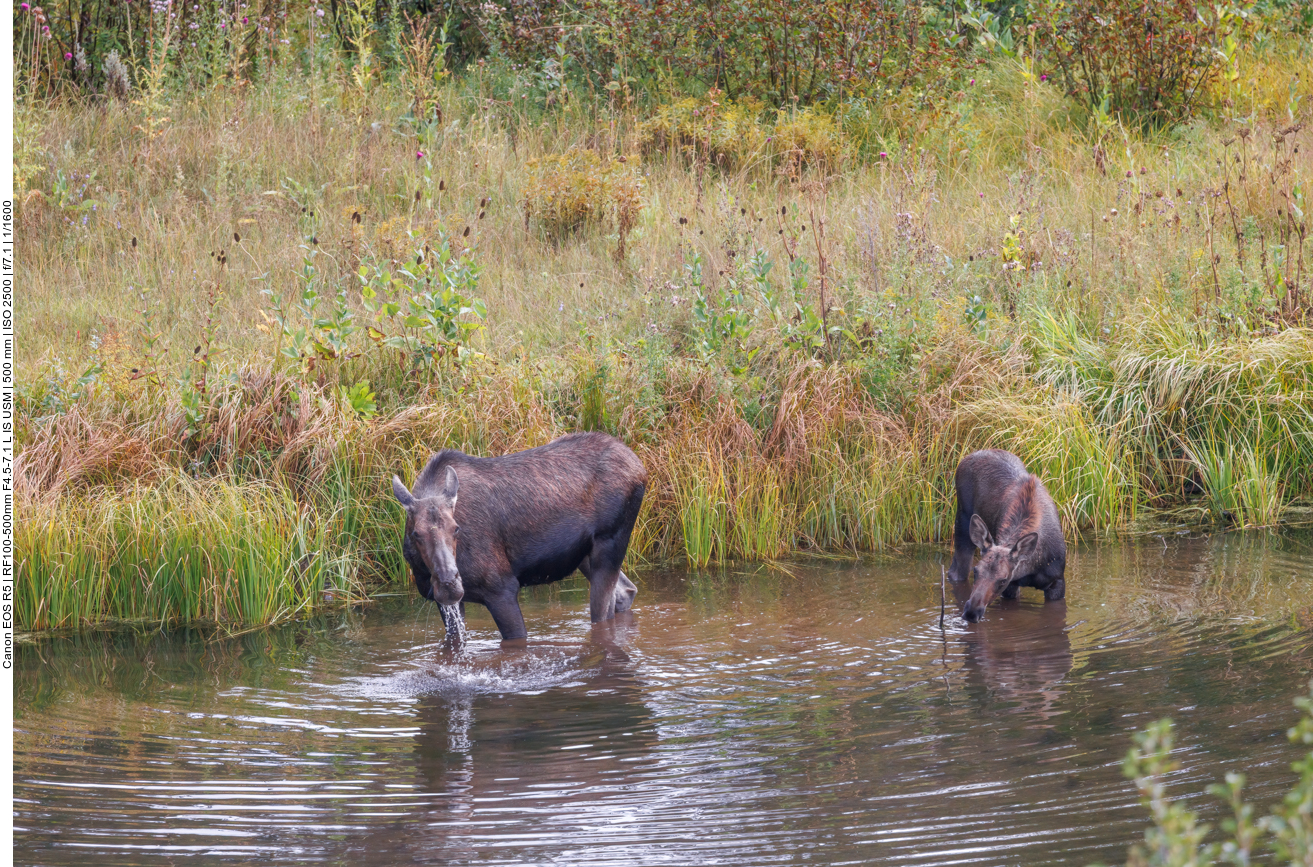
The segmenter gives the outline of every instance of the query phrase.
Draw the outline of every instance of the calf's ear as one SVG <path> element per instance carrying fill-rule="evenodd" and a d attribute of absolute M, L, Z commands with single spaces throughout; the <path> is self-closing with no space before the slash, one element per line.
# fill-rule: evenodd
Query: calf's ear
<path fill-rule="evenodd" d="M 459 479 L 453 467 L 447 465 L 444 480 L 442 494 L 451 500 L 453 508 L 454 507 L 459 487 Z"/>
<path fill-rule="evenodd" d="M 985 550 L 993 546 L 994 542 L 990 533 L 983 519 L 977 514 L 973 514 L 970 523 L 970 537 L 973 544 L 977 549 Z"/>
<path fill-rule="evenodd" d="M 1014 546 L 1010 555 L 1011 562 L 1015 564 L 1023 558 L 1031 555 L 1037 549 L 1038 536 L 1036 532 L 1031 532 L 1022 537 Z"/>
<path fill-rule="evenodd" d="M 414 499 L 410 492 L 403 484 L 398 476 L 394 475 L 392 479 L 392 489 L 395 497 L 404 507 L 409 508 L 413 505 Z"/>

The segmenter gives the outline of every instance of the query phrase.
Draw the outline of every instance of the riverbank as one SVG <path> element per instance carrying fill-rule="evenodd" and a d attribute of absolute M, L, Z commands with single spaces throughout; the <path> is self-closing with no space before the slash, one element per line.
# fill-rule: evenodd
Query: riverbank
<path fill-rule="evenodd" d="M 1306 328 L 1309 285 L 1303 195 L 1313 171 L 1304 104 L 1265 84 L 1242 121 L 1223 111 L 1161 130 L 1096 119 L 1024 62 L 993 56 L 915 124 L 896 123 L 864 101 L 775 111 L 712 93 L 627 107 L 577 94 L 562 103 L 521 92 L 507 67 L 473 67 L 442 85 L 440 121 L 417 121 L 407 88 L 279 67 L 262 79 L 166 99 L 166 115 L 143 103 L 65 100 L 22 103 L 16 129 L 21 200 L 17 505 L 17 623 L 26 631 L 120 620 L 256 624 L 361 597 L 372 584 L 406 581 L 390 475 L 411 479 L 429 453 L 446 445 L 488 455 L 536 446 L 573 430 L 605 430 L 633 446 L 652 478 L 629 556 L 636 561 L 770 559 L 801 551 L 876 551 L 949 537 L 954 465 L 973 448 L 1010 448 L 1046 481 L 1070 535 L 1115 532 L 1154 512 L 1221 527 L 1278 526 L 1289 509 L 1313 502 L 1313 333 Z M 1310 64 L 1307 53 L 1251 62 L 1292 76 Z"/>

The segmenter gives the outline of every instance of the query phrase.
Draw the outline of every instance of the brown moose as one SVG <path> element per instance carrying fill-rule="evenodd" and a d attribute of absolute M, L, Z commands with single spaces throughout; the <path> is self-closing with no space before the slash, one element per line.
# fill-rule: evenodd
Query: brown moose
<path fill-rule="evenodd" d="M 493 458 L 472 457 L 452 448 L 434 454 L 415 481 L 413 493 L 394 475 L 392 491 L 407 511 L 403 553 L 420 594 L 438 604 L 449 635 L 460 635 L 464 601 L 480 603 L 489 610 L 504 640 L 527 637 L 517 595 L 521 587 L 563 580 L 578 569 L 588 578 L 590 617 L 595 624 L 629 608 L 637 589 L 620 569 L 645 492 L 646 470 L 633 452 L 618 440 L 601 433 L 569 434 L 541 447 Z"/>
<path fill-rule="evenodd" d="M 1042 589 L 1046 602 L 1064 599 L 1066 547 L 1054 501 L 1038 478 L 1028 472 L 1019 457 L 1002 450 L 980 450 L 969 455 L 959 463 L 955 476 L 958 505 L 954 528 L 954 556 L 947 576 L 955 583 L 964 582 L 970 572 L 974 577 L 973 589 L 962 609 L 962 617 L 971 623 L 982 619 L 988 605 L 997 597 L 1016 599 L 1022 586 Z M 973 569 L 971 564 L 978 548 L 982 556 Z"/>

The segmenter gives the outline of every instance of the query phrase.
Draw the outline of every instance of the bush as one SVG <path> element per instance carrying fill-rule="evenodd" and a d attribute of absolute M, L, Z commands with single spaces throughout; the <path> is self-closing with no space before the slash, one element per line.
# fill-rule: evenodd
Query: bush
<path fill-rule="evenodd" d="M 1220 69 L 1217 49 L 1238 25 L 1239 19 L 1223 8 L 1196 4 L 1193 0 L 1164 0 L 1155 3 L 1142 0 L 1093 0 L 1078 3 L 1067 0 L 1038 0 L 1031 11 L 1046 61 L 1057 68 L 1070 95 L 1087 103 L 1092 110 L 1132 114 L 1148 127 L 1187 118 Z"/>
<path fill-rule="evenodd" d="M 645 153 L 676 152 L 694 163 L 712 164 L 722 169 L 742 168 L 759 162 L 773 166 L 782 163 L 787 173 L 795 173 L 805 167 L 813 165 L 833 168 L 838 165 L 847 149 L 844 133 L 834 116 L 820 109 L 780 110 L 773 126 L 763 119 L 765 104 L 751 96 L 737 102 L 714 90 L 702 98 L 687 98 L 659 108 L 653 117 L 639 127 L 639 147 Z"/>
<path fill-rule="evenodd" d="M 531 160 L 527 163 L 531 179 L 525 194 L 524 204 L 526 229 L 534 222 L 550 237 L 559 239 L 589 224 L 612 220 L 618 236 L 617 259 L 623 259 L 627 236 L 636 224 L 641 205 L 641 181 L 638 175 L 636 161 L 622 157 L 605 160 L 594 151 L 573 148 L 563 154 Z"/>
<path fill-rule="evenodd" d="M 590 0 L 584 9 L 588 20 L 614 21 L 600 41 L 612 46 L 615 55 L 653 78 L 674 72 L 685 80 L 720 89 L 734 100 L 754 97 L 779 106 L 918 88 L 927 94 L 943 86 L 964 56 L 928 24 L 924 4 L 900 0 L 819 0 L 800 4 L 786 0 L 755 0 L 729 4 L 695 0 Z"/>

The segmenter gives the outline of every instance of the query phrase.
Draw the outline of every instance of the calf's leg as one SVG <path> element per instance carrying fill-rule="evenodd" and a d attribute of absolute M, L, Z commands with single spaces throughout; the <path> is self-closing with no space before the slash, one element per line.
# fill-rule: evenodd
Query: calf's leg
<path fill-rule="evenodd" d="M 960 502 L 954 524 L 954 553 L 948 572 L 948 579 L 955 583 L 965 582 L 969 576 L 976 550 L 975 546 L 971 539 L 970 532 L 971 513 L 965 511 Z"/>

